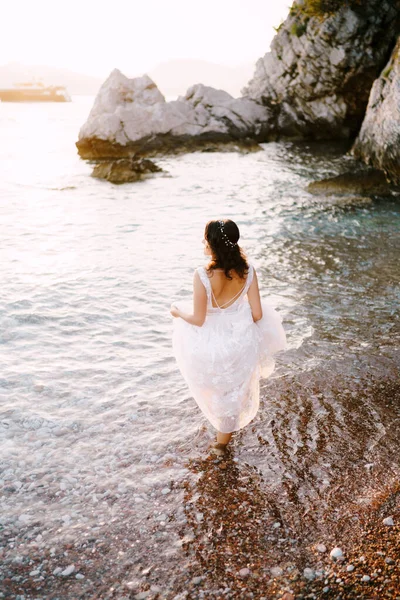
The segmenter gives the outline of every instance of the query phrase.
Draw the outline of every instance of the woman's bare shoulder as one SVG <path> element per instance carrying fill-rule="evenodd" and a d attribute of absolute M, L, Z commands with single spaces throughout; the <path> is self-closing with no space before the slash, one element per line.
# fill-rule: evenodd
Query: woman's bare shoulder
<path fill-rule="evenodd" d="M 208 277 L 208 278 L 212 278 L 215 275 L 221 275 L 219 274 L 223 272 L 223 269 L 208 269 L 208 265 L 206 265 L 202 267 L 202 268 Z"/>

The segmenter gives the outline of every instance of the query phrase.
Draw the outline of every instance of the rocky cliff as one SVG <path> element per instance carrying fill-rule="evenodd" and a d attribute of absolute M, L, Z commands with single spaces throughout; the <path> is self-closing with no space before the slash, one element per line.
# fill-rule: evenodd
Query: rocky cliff
<path fill-rule="evenodd" d="M 400 40 L 399 40 L 388 63 L 383 70 L 378 79 L 374 82 L 371 92 L 365 117 L 361 129 L 352 149 L 352 154 L 369 164 L 384 171 L 390 181 L 396 185 L 400 185 Z"/>
<path fill-rule="evenodd" d="M 399 31 L 398 2 L 383 0 L 369 0 L 361 3 L 356 0 L 303 0 L 294 3 L 286 20 L 279 29 L 271 45 L 271 51 L 257 61 L 255 75 L 243 92 L 246 96 L 269 108 L 274 114 L 273 120 L 276 137 L 310 137 L 318 139 L 354 137 L 360 127 L 365 111 L 371 86 L 388 59 Z"/>

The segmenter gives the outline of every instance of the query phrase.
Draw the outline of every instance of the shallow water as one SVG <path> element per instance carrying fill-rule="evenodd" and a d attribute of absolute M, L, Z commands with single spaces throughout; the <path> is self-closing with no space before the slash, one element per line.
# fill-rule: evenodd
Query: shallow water
<path fill-rule="evenodd" d="M 398 429 L 400 406 L 395 391 L 379 395 L 379 384 L 387 391 L 398 375 L 399 241 L 399 203 L 396 197 L 347 198 L 310 196 L 304 189 L 309 181 L 354 168 L 339 145 L 271 143 L 255 154 L 199 153 L 158 160 L 167 173 L 139 183 L 117 186 L 90 178 L 91 166 L 79 160 L 73 144 L 92 104 L 89 98 L 54 106 L 0 104 L 0 158 L 1 204 L 0 293 L 1 503 L 0 520 L 5 538 L 17 537 L 9 546 L 14 553 L 23 553 L 23 542 L 40 534 L 39 548 L 54 547 L 89 532 L 107 536 L 120 529 L 135 556 L 135 540 L 164 557 L 180 561 L 182 541 L 191 527 L 183 491 L 196 486 L 191 460 L 202 470 L 207 444 L 214 434 L 189 395 L 171 353 L 170 302 L 190 293 L 193 269 L 204 262 L 202 241 L 204 224 L 210 218 L 224 216 L 239 222 L 243 246 L 258 270 L 263 295 L 271 297 L 282 314 L 290 350 L 278 358 L 275 374 L 262 384 L 264 401 L 254 423 L 236 436 L 230 467 L 246 480 L 248 469 L 257 469 L 261 487 L 275 515 L 289 523 L 293 536 L 301 531 L 302 515 L 318 506 L 318 515 L 337 504 L 331 499 L 335 486 L 346 485 L 342 504 L 368 498 L 386 482 L 398 474 Z M 313 517 L 314 531 L 323 526 Z M 127 522 L 135 538 L 123 529 Z M 197 492 L 204 501 L 205 490 Z"/>

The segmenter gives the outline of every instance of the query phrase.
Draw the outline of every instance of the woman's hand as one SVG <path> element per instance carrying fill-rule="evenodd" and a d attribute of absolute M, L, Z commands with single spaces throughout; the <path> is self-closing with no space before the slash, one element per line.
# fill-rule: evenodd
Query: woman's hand
<path fill-rule="evenodd" d="M 172 303 L 170 310 L 171 315 L 174 317 L 180 317 L 180 310 L 173 304 Z"/>

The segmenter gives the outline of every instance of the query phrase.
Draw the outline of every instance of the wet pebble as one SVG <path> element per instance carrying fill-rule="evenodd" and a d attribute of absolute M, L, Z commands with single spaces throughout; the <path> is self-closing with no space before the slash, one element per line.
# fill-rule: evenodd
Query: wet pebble
<path fill-rule="evenodd" d="M 363 582 L 369 582 L 371 578 L 369 577 L 371 576 L 365 575 L 364 575 L 361 580 Z"/>
<path fill-rule="evenodd" d="M 150 590 L 151 592 L 156 593 L 160 593 L 162 589 L 160 586 L 155 585 L 151 585 Z"/>
<path fill-rule="evenodd" d="M 347 572 L 351 572 L 355 569 L 354 565 L 350 564 L 347 567 Z"/>
<path fill-rule="evenodd" d="M 147 576 L 152 571 L 153 567 L 153 565 L 152 565 L 148 567 L 142 571 L 142 575 Z"/>
<path fill-rule="evenodd" d="M 343 558 L 343 552 L 340 547 L 336 547 L 332 549 L 330 553 L 330 557 L 337 560 Z"/>
<path fill-rule="evenodd" d="M 25 513 L 20 515 L 19 514 L 18 520 L 23 523 L 25 523 L 30 520 L 30 515 Z"/>
<path fill-rule="evenodd" d="M 315 577 L 315 573 L 314 569 L 310 568 L 305 568 L 303 572 L 303 576 L 307 579 L 309 580 L 313 580 Z"/>
<path fill-rule="evenodd" d="M 63 576 L 67 576 L 71 575 L 74 571 L 75 570 L 75 566 L 72 564 L 68 566 L 61 572 L 62 577 Z"/>
<path fill-rule="evenodd" d="M 140 583 L 141 583 L 140 580 L 137 579 L 129 581 L 123 583 L 124 587 L 128 588 L 128 589 L 133 591 L 139 589 Z"/>
<path fill-rule="evenodd" d="M 323 544 L 317 544 L 316 546 L 316 550 L 320 553 L 325 553 L 327 551 L 327 547 Z"/>
<path fill-rule="evenodd" d="M 155 520 L 160 521 L 166 521 L 168 517 L 167 514 L 163 513 L 161 514 L 156 516 L 155 519 Z"/>
<path fill-rule="evenodd" d="M 69 433 L 69 431 L 67 428 L 63 427 L 64 428 L 61 428 L 53 430 L 54 435 L 58 437 L 64 436 L 65 435 Z"/>

